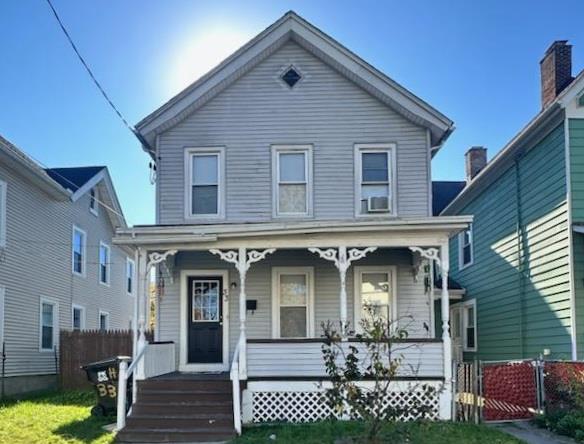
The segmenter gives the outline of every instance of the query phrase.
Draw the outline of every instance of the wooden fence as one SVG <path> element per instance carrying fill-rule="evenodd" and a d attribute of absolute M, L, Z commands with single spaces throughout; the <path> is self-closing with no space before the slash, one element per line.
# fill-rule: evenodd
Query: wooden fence
<path fill-rule="evenodd" d="M 60 384 L 63 389 L 82 389 L 92 387 L 87 379 L 85 371 L 80 368 L 87 364 L 109 358 L 123 355 L 132 356 L 132 330 L 120 330 L 118 331 L 60 331 L 60 343 L 59 376 Z"/>

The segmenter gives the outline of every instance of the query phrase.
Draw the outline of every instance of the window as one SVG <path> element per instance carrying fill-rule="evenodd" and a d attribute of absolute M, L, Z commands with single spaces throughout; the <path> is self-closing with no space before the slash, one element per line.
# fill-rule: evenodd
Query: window
<path fill-rule="evenodd" d="M 458 237 L 459 249 L 459 269 L 463 269 L 473 263 L 473 225 L 471 224 L 469 228 L 459 233 Z"/>
<path fill-rule="evenodd" d="M 186 159 L 188 183 L 187 200 L 186 204 L 187 212 L 186 216 L 191 218 L 196 217 L 223 217 L 224 188 L 223 183 L 223 168 L 224 160 L 223 149 L 219 148 L 207 149 L 200 149 L 188 149 Z"/>
<path fill-rule="evenodd" d="M 90 212 L 97 216 L 98 214 L 98 202 L 99 198 L 98 195 L 98 191 L 95 187 L 90 190 L 90 201 L 89 206 Z"/>
<path fill-rule="evenodd" d="M 295 67 L 291 66 L 285 70 L 281 76 L 282 81 L 291 88 L 292 88 L 300 81 L 302 77 L 298 70 Z"/>
<path fill-rule="evenodd" d="M 133 260 L 129 258 L 126 258 L 126 290 L 128 294 L 133 295 L 134 293 L 134 282 L 135 268 L 135 264 Z"/>
<path fill-rule="evenodd" d="M 357 201 L 356 206 L 356 213 L 361 216 L 365 215 L 394 214 L 395 212 L 394 207 L 395 203 L 393 197 L 394 180 L 393 165 L 393 145 L 376 145 L 356 145 L 356 197 Z"/>
<path fill-rule="evenodd" d="M 75 331 L 82 331 L 85 327 L 85 308 L 81 306 L 77 305 L 72 305 L 72 329 Z"/>
<path fill-rule="evenodd" d="M 110 253 L 110 247 L 106 244 L 100 241 L 99 254 L 99 282 L 108 286 L 110 282 L 110 270 L 111 266 Z"/>
<path fill-rule="evenodd" d="M 311 153 L 312 151 L 310 146 L 273 146 L 274 182 L 275 216 L 308 216 L 311 212 L 311 177 L 312 173 L 311 162 Z"/>
<path fill-rule="evenodd" d="M 358 266 L 354 268 L 355 284 L 355 324 L 357 331 L 361 330 L 360 322 L 364 319 L 370 319 L 374 317 L 378 317 L 385 318 L 388 322 L 394 322 L 396 313 L 395 278 L 395 267 L 387 266 Z"/>
<path fill-rule="evenodd" d="M 40 337 L 39 339 L 41 351 L 53 351 L 56 341 L 56 335 L 58 327 L 58 323 L 56 318 L 58 312 L 56 302 L 41 298 L 40 303 Z"/>
<path fill-rule="evenodd" d="M 477 351 L 476 323 L 476 300 L 473 299 L 463 303 L 462 307 L 463 339 L 463 347 L 464 351 Z"/>
<path fill-rule="evenodd" d="M 0 247 L 4 247 L 6 244 L 6 219 L 7 197 L 7 186 L 6 182 L 0 180 Z"/>
<path fill-rule="evenodd" d="M 72 249 L 72 267 L 73 273 L 84 276 L 86 264 L 85 265 L 86 249 L 86 233 L 79 228 L 74 226 L 73 228 Z"/>
<path fill-rule="evenodd" d="M 99 313 L 99 330 L 101 331 L 105 331 L 109 330 L 109 313 L 100 310 Z"/>
<path fill-rule="evenodd" d="M 313 281 L 313 269 L 309 267 L 274 267 L 273 272 L 273 296 L 274 300 L 273 309 L 273 317 L 275 321 L 273 325 L 273 336 L 277 338 L 304 338 L 313 336 Z"/>

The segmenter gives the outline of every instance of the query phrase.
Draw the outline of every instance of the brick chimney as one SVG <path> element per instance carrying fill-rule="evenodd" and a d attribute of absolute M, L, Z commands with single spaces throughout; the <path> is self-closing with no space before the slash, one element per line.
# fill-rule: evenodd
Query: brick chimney
<path fill-rule="evenodd" d="M 474 146 L 469 149 L 465 154 L 465 158 L 466 180 L 468 184 L 486 165 L 487 163 L 487 149 L 483 147 L 479 146 Z"/>
<path fill-rule="evenodd" d="M 540 62 L 541 82 L 541 91 L 542 109 L 545 108 L 554 101 L 557 96 L 570 84 L 573 79 L 572 74 L 572 59 L 571 55 L 572 51 L 572 46 L 567 43 L 567 40 L 557 40 L 547 50 L 543 58 Z"/>

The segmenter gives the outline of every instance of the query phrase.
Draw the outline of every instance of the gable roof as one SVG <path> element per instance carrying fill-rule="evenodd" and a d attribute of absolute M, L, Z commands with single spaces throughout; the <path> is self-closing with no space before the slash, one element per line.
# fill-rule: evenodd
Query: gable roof
<path fill-rule="evenodd" d="M 566 108 L 572 105 L 576 97 L 584 92 L 584 69 L 575 78 L 556 98 L 553 102 L 543 109 L 504 146 L 495 156 L 468 184 L 447 206 L 440 214 L 445 215 L 453 215 L 464 208 L 465 204 L 471 200 L 497 179 L 500 175 L 504 173 L 511 164 L 518 153 L 525 149 L 529 149 L 537 144 L 533 143 L 556 127 L 563 119 Z"/>
<path fill-rule="evenodd" d="M 453 122 L 441 113 L 350 51 L 335 40 L 290 10 L 278 20 L 214 68 L 138 123 L 135 127 L 150 145 L 154 146 L 156 136 L 175 125 L 206 103 L 288 41 L 292 40 L 363 88 L 375 97 L 414 123 L 430 130 L 431 145 L 437 149 L 446 139 L 454 129 Z M 148 152 L 148 147 L 142 146 Z"/>
<path fill-rule="evenodd" d="M 432 181 L 432 207 L 434 216 L 438 216 L 449 204 L 464 188 L 466 185 L 466 181 Z"/>
<path fill-rule="evenodd" d="M 74 192 L 83 186 L 99 172 L 107 167 L 104 166 L 87 166 L 85 167 L 53 168 L 47 168 L 45 170 L 51 178 L 60 184 L 64 188 L 68 189 Z"/>

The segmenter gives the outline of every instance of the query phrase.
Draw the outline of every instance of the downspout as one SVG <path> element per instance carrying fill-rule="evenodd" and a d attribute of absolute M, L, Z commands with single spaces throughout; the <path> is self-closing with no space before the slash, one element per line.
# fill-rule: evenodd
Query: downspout
<path fill-rule="evenodd" d="M 519 279 L 518 283 L 519 287 L 519 347 L 522 359 L 525 355 L 525 340 L 524 335 L 525 331 L 524 327 L 525 317 L 525 257 L 523 225 L 521 206 L 521 191 L 520 172 L 519 168 L 520 166 L 521 154 L 519 154 L 514 158 L 515 179 L 516 217 L 516 229 Z"/>

